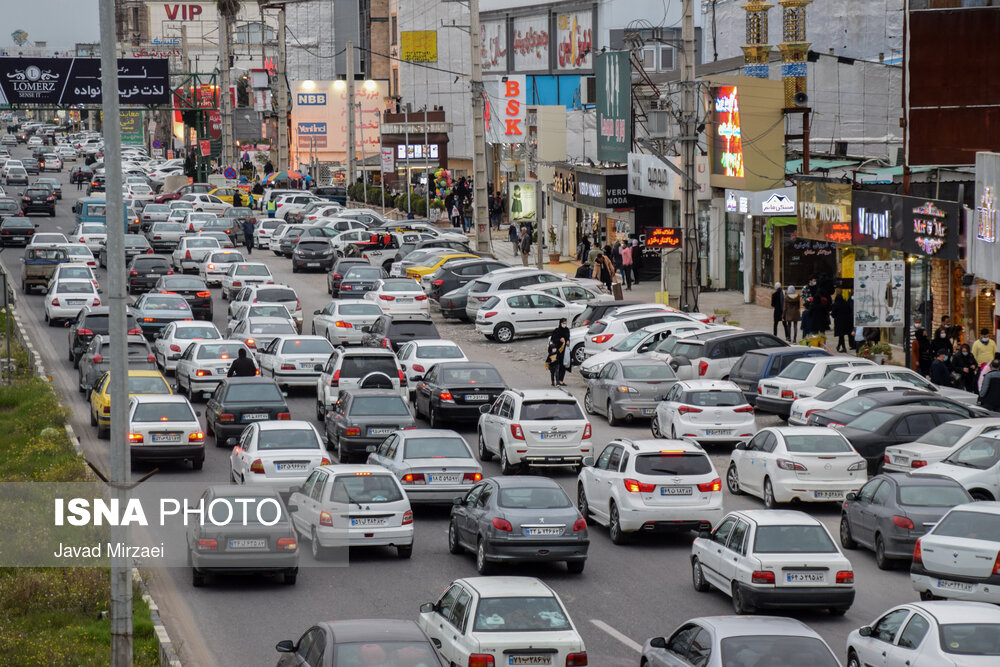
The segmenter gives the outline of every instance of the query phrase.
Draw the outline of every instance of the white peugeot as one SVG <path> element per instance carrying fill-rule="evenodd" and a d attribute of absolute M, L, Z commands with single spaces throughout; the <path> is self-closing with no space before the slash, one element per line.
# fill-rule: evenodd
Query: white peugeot
<path fill-rule="evenodd" d="M 908 472 L 944 460 L 965 444 L 982 434 L 1000 431 L 1000 418 L 976 418 L 957 420 L 941 424 L 925 434 L 914 442 L 887 447 L 883 459 L 883 469 L 887 472 Z"/>
<path fill-rule="evenodd" d="M 757 431 L 753 411 L 739 387 L 730 381 L 714 380 L 689 380 L 676 383 L 657 406 L 656 415 L 651 421 L 651 430 L 654 437 L 660 438 L 664 437 L 686 439 L 701 443 L 712 442 L 740 442 L 748 440 Z"/>
<path fill-rule="evenodd" d="M 310 422 L 294 420 L 290 421 L 270 421 L 253 423 L 244 430 L 239 439 L 231 438 L 226 443 L 234 445 L 230 457 L 230 478 L 234 483 L 251 486 L 272 488 L 281 493 L 287 493 L 303 484 L 313 469 L 321 465 L 329 465 L 330 461 L 316 428 Z"/>

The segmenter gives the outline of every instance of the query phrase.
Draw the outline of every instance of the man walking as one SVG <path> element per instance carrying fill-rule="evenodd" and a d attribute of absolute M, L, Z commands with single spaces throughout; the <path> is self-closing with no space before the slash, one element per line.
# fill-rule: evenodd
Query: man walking
<path fill-rule="evenodd" d="M 519 238 L 516 224 L 510 223 L 508 226 L 508 231 L 509 239 L 512 244 L 513 248 L 513 253 L 515 257 L 519 254 Z"/>
<path fill-rule="evenodd" d="M 257 375 L 258 371 L 257 367 L 253 361 L 248 356 L 245 348 L 238 349 L 238 357 L 233 362 L 228 370 L 227 377 L 253 377 Z"/>
<path fill-rule="evenodd" d="M 524 266 L 528 266 L 529 262 L 529 254 L 531 249 L 532 241 L 531 237 L 526 227 L 522 226 L 518 244 L 522 262 Z"/>
<path fill-rule="evenodd" d="M 252 250 L 254 243 L 254 227 L 253 220 L 249 218 L 245 218 L 242 223 L 245 247 L 246 247 L 248 257 L 252 254 Z"/>

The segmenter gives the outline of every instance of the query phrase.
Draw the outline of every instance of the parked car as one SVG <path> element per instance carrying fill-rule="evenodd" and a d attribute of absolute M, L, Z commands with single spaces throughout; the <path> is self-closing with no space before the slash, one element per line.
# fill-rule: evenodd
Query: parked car
<path fill-rule="evenodd" d="M 919 476 L 939 474 L 948 476 L 966 488 L 975 500 L 984 501 L 995 501 L 1000 498 L 1000 438 L 998 433 L 992 432 L 975 437 L 941 461 L 918 469 L 912 473 Z"/>
<path fill-rule="evenodd" d="M 821 348 L 797 345 L 772 348 L 763 348 L 747 351 L 729 370 L 729 379 L 741 388 L 750 405 L 755 405 L 759 394 L 761 394 L 760 381 L 777 375 L 796 360 L 817 357 L 830 357 L 830 353 Z"/>
<path fill-rule="evenodd" d="M 815 385 L 833 370 L 850 366 L 873 366 L 874 362 L 867 359 L 842 355 L 813 355 L 792 360 L 784 365 L 777 374 L 759 380 L 755 408 L 760 412 L 775 414 L 788 419 L 792 405 L 799 397 L 798 389 Z"/>
<path fill-rule="evenodd" d="M 701 443 L 733 443 L 744 442 L 753 436 L 757 429 L 752 406 L 748 404 L 740 389 L 732 382 L 716 380 L 687 380 L 678 382 L 668 390 L 656 407 L 656 416 L 651 419 L 651 432 L 655 438 L 686 439 Z"/>
<path fill-rule="evenodd" d="M 789 412 L 788 421 L 789 425 L 819 425 L 810 423 L 811 415 L 826 410 L 835 409 L 851 400 L 859 396 L 883 392 L 897 392 L 911 390 L 911 384 L 885 378 L 883 379 L 866 379 L 852 380 L 825 390 L 821 393 L 813 397 L 799 397 L 793 402 Z"/>
<path fill-rule="evenodd" d="M 489 340 L 494 340 L 501 343 L 509 343 L 517 335 L 548 333 L 555 329 L 563 318 L 569 320 L 584 309 L 581 304 L 568 302 L 550 295 L 534 291 L 529 292 L 520 290 L 498 293 L 485 302 L 476 312 L 475 326 L 478 333 L 482 334 Z"/>
<path fill-rule="evenodd" d="M 442 296 L 460 287 L 497 269 L 510 268 L 505 264 L 493 259 L 475 258 L 450 262 L 436 270 L 429 280 L 428 295 L 431 299 L 438 299 Z"/>
<path fill-rule="evenodd" d="M 855 418 L 839 429 L 855 449 L 867 460 L 869 473 L 874 474 L 880 471 L 887 446 L 915 441 L 940 424 L 964 417 L 952 408 L 910 404 L 912 405 L 890 405 L 871 409 Z"/>
<path fill-rule="evenodd" d="M 949 456 L 966 443 L 982 434 L 1000 431 L 1000 418 L 975 418 L 956 420 L 939 425 L 917 440 L 912 442 L 886 448 L 883 458 L 883 471 L 909 472 L 943 460 Z"/>
<path fill-rule="evenodd" d="M 466 307 L 469 291 L 471 287 L 471 282 L 464 285 L 445 294 L 437 298 L 441 316 L 447 318 L 457 318 L 464 321 L 469 321 L 466 312 Z"/>
<path fill-rule="evenodd" d="M 634 331 L 611 347 L 586 358 L 580 368 L 580 375 L 586 379 L 596 378 L 607 364 L 611 362 L 649 356 L 648 353 L 656 348 L 658 344 L 671 336 L 680 336 L 690 332 L 707 330 L 712 327 L 694 321 L 680 320 L 659 324 L 654 324 Z M 658 359 L 648 359 L 660 363 L 666 363 Z M 725 330 L 737 330 L 732 327 Z"/>
<path fill-rule="evenodd" d="M 950 409 L 964 419 L 987 417 L 995 417 L 997 413 L 992 413 L 981 407 L 964 404 L 931 392 L 922 391 L 911 388 L 906 389 L 863 394 L 842 402 L 827 410 L 812 411 L 808 419 L 808 425 L 842 427 L 861 415 L 875 408 L 894 406 L 930 406 Z M 912 438 L 900 442 L 911 442 L 917 439 Z"/>
<path fill-rule="evenodd" d="M 419 665 L 423 667 L 444 667 L 428 637 L 414 621 L 381 619 L 377 620 L 347 620 L 323 622 L 310 627 L 297 642 L 282 640 L 274 647 L 282 655 L 277 667 L 300 667 L 308 657 L 314 665 L 334 665 L 333 659 L 342 660 L 350 665 L 361 665 L 371 657 L 377 660 L 385 659 L 385 664 Z"/>

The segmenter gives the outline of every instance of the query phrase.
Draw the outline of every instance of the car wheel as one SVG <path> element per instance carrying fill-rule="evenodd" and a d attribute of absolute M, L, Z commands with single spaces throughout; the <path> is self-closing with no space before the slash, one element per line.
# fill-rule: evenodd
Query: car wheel
<path fill-rule="evenodd" d="M 976 489 L 969 492 L 973 499 L 977 501 L 994 501 L 993 495 L 988 492 L 980 489 Z"/>
<path fill-rule="evenodd" d="M 739 486 L 738 473 L 735 463 L 730 465 L 727 472 L 727 487 L 730 493 L 735 496 L 743 494 Z"/>
<path fill-rule="evenodd" d="M 692 580 L 694 589 L 699 592 L 706 592 L 711 588 L 704 576 L 702 567 L 698 559 L 694 558 L 692 561 Z"/>
<path fill-rule="evenodd" d="M 336 448 L 338 460 L 338 463 L 343 464 L 349 463 L 349 456 L 345 450 L 342 443 L 338 435 L 336 444 Z"/>
<path fill-rule="evenodd" d="M 590 515 L 589 504 L 582 484 L 578 485 L 577 502 L 577 509 L 581 515 L 588 524 L 591 522 Z"/>
<path fill-rule="evenodd" d="M 882 570 L 892 570 L 895 566 L 895 561 L 887 557 L 885 553 L 885 547 L 883 538 L 880 534 L 876 534 L 874 547 L 875 561 L 878 568 Z"/>
<path fill-rule="evenodd" d="M 847 667 L 861 667 L 861 664 L 857 656 L 854 651 L 850 651 L 848 655 Z"/>
<path fill-rule="evenodd" d="M 616 505 L 612 501 L 610 508 L 609 531 L 611 542 L 617 545 L 625 544 L 628 540 L 626 535 L 621 528 L 620 521 L 619 511 Z"/>
<path fill-rule="evenodd" d="M 315 529 L 311 530 L 310 540 L 311 552 L 314 559 L 318 561 L 325 560 L 329 551 L 327 548 L 320 545 Z"/>
<path fill-rule="evenodd" d="M 582 573 L 585 567 L 586 560 L 576 560 L 574 561 L 567 561 L 566 566 L 569 573 L 574 574 L 578 574 Z"/>
<path fill-rule="evenodd" d="M 846 614 L 847 608 L 840 607 L 828 608 L 830 615 L 835 616 L 842 616 Z"/>
<path fill-rule="evenodd" d="M 93 409 L 89 409 L 88 411 L 89 413 L 91 426 L 97 426 L 98 421 L 97 423 L 96 415 Z"/>
<path fill-rule="evenodd" d="M 584 399 L 584 408 L 587 414 L 593 415 L 596 414 L 594 407 L 593 401 L 590 388 L 588 388 Z"/>
<path fill-rule="evenodd" d="M 852 535 L 849 522 L 846 515 L 842 515 L 839 530 L 839 537 L 841 545 L 844 549 L 853 550 L 858 546 Z"/>
<path fill-rule="evenodd" d="M 457 528 L 454 521 L 449 522 L 448 539 L 448 545 L 449 553 L 454 554 L 460 554 L 464 551 L 459 541 L 457 533 Z"/>
<path fill-rule="evenodd" d="M 491 565 L 486 558 L 484 541 L 481 537 L 477 542 L 476 559 L 476 570 L 481 575 L 486 575 L 490 573 L 492 569 Z"/>
<path fill-rule="evenodd" d="M 516 474 L 518 468 L 509 462 L 505 445 L 502 442 L 499 447 L 500 451 L 500 461 L 501 473 L 504 475 L 511 475 Z"/>
<path fill-rule="evenodd" d="M 584 344 L 578 344 L 572 351 L 573 363 L 578 366 L 582 365 L 586 359 L 585 348 Z"/>
<path fill-rule="evenodd" d="M 322 404 L 317 397 L 316 406 L 316 417 L 318 421 L 323 422 L 325 419 L 325 412 Z"/>
<path fill-rule="evenodd" d="M 410 559 L 412 555 L 412 548 L 413 550 L 412 544 L 405 546 L 396 546 L 397 558 L 402 559 Z"/>
<path fill-rule="evenodd" d="M 428 408 L 428 421 L 431 428 L 435 429 L 439 428 L 441 424 L 437 412 L 434 407 L 433 404 L 429 403 Z"/>
<path fill-rule="evenodd" d="M 607 404 L 607 422 L 610 427 L 615 427 L 619 425 L 621 421 L 615 417 L 613 410 L 613 406 L 611 401 L 609 400 Z"/>
<path fill-rule="evenodd" d="M 732 587 L 732 598 L 731 598 L 733 610 L 736 615 L 744 615 L 751 614 L 755 611 L 754 608 L 745 602 L 742 595 L 741 590 L 736 582 L 733 582 Z"/>
<path fill-rule="evenodd" d="M 515 332 L 512 326 L 507 323 L 501 323 L 495 328 L 494 332 L 497 342 L 504 343 L 508 343 L 513 339 Z"/>
<path fill-rule="evenodd" d="M 491 452 L 489 452 L 486 446 L 484 438 L 480 431 L 478 438 L 478 449 L 479 457 L 482 462 L 487 462 L 492 460 L 493 456 Z"/>
<path fill-rule="evenodd" d="M 293 586 L 296 584 L 298 571 L 296 567 L 296 569 L 290 570 L 283 573 L 283 577 L 282 581 L 283 585 L 289 586 Z"/>
<path fill-rule="evenodd" d="M 769 478 L 765 478 L 763 489 L 763 500 L 764 504 L 767 509 L 775 509 L 777 505 L 773 493 L 773 488 Z"/>
<path fill-rule="evenodd" d="M 98 423 L 97 428 L 97 434 L 99 439 L 108 439 L 110 434 L 110 426 L 103 426 Z"/>
<path fill-rule="evenodd" d="M 192 568 L 192 585 L 195 587 L 201 587 L 205 585 L 207 578 L 206 573 L 199 572 L 196 568 Z"/>
<path fill-rule="evenodd" d="M 650 423 L 650 427 L 653 438 L 658 439 L 663 439 L 663 435 L 661 427 L 660 427 L 658 415 L 654 415 L 651 419 Z"/>
<path fill-rule="evenodd" d="M 311 325 L 311 335 L 316 335 L 316 330 L 314 321 Z"/>

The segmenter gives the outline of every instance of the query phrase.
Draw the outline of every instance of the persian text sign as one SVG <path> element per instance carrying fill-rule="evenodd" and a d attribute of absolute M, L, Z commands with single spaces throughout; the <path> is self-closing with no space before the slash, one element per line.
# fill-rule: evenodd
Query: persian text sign
<path fill-rule="evenodd" d="M 43 104 L 52 105 L 99 105 L 102 101 L 100 59 L 66 58 L 0 58 L 0 103 L 14 106 Z M 153 105 L 166 104 L 171 100 L 167 59 L 118 59 L 119 100 L 122 105 Z"/>
<path fill-rule="evenodd" d="M 741 178 L 744 177 L 743 151 L 738 91 L 736 86 L 722 86 L 712 90 L 713 148 L 713 157 L 712 174 Z"/>
<path fill-rule="evenodd" d="M 480 35 L 482 70 L 486 72 L 495 71 L 507 71 L 507 32 L 505 19 L 497 21 L 482 21 L 480 29 Z"/>
<path fill-rule="evenodd" d="M 645 246 L 651 248 L 667 248 L 665 249 L 680 248 L 682 245 L 682 230 L 678 228 L 656 228 L 646 234 L 645 241 Z"/>
<path fill-rule="evenodd" d="M 631 72 L 630 53 L 626 51 L 613 51 L 598 55 L 596 66 L 597 154 L 600 161 L 613 162 L 623 162 L 627 160 L 631 144 Z"/>
<path fill-rule="evenodd" d="M 851 209 L 852 189 L 850 184 L 813 181 L 800 181 L 797 186 L 797 214 L 798 220 L 797 237 L 839 243 L 852 243 Z"/>
<path fill-rule="evenodd" d="M 548 16 L 544 14 L 514 18 L 513 23 L 513 53 L 514 71 L 523 72 L 549 70 L 549 44 L 550 40 Z"/>
<path fill-rule="evenodd" d="M 123 146 L 144 146 L 144 136 L 143 111 L 134 109 L 120 109 L 120 116 L 121 140 Z"/>
<path fill-rule="evenodd" d="M 556 69 L 561 70 L 590 70 L 593 66 L 592 52 L 593 46 L 593 14 L 589 11 L 584 11 L 556 15 Z"/>
<path fill-rule="evenodd" d="M 400 60 L 415 62 L 437 62 L 437 33 L 434 29 L 426 31 L 400 31 Z"/>

